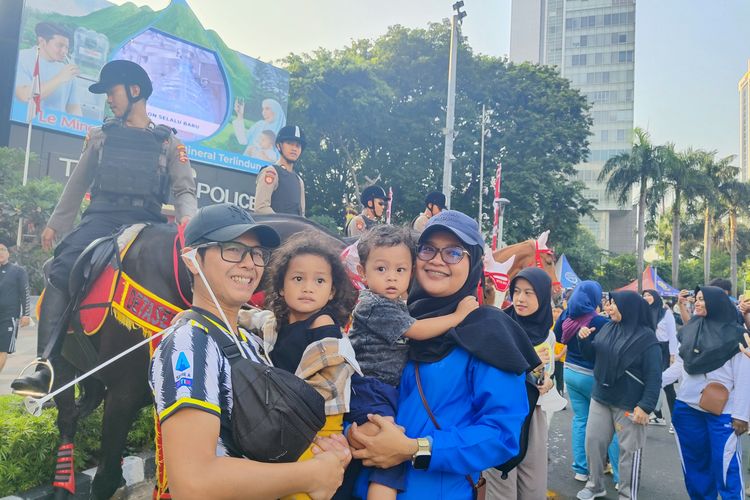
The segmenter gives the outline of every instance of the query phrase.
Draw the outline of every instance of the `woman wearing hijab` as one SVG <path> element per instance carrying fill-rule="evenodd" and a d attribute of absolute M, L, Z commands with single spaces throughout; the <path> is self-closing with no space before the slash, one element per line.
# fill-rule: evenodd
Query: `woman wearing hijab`
<path fill-rule="evenodd" d="M 718 494 L 723 499 L 744 499 L 740 461 L 742 452 L 739 437 L 747 431 L 750 412 L 750 394 L 745 386 L 750 378 L 750 360 L 739 351 L 738 344 L 743 338 L 744 328 L 738 324 L 736 309 L 722 289 L 704 285 L 697 290 L 694 315 L 679 333 L 680 347 L 675 361 L 663 374 L 663 385 L 680 381 L 672 419 L 679 446 L 686 487 L 691 499 L 716 499 Z"/>
<path fill-rule="evenodd" d="M 678 346 L 676 324 L 674 317 L 671 313 L 667 314 L 663 301 L 657 291 L 652 289 L 643 290 L 642 296 L 649 305 L 649 315 L 659 343 L 662 353 L 662 370 L 668 368 L 677 353 Z M 665 393 L 671 415 L 674 409 L 674 405 L 676 397 L 674 386 L 671 384 L 663 388 Z M 654 410 L 654 415 L 650 418 L 649 423 L 655 425 L 667 425 L 660 407 Z"/>
<path fill-rule="evenodd" d="M 657 403 L 661 384 L 661 351 L 652 328 L 647 304 L 637 292 L 611 292 L 611 297 L 606 307 L 610 320 L 592 341 L 592 329 L 583 326 L 578 334 L 583 355 L 594 360 L 594 385 L 586 433 L 586 449 L 590 474 L 586 487 L 578 492 L 577 499 L 584 500 L 606 496 L 604 481 L 604 466 L 607 448 L 616 429 L 619 442 L 620 499 L 637 499 L 642 449 L 645 443 L 648 417 Z"/>
<path fill-rule="evenodd" d="M 379 434 L 369 438 L 352 425 L 350 435 L 366 446 L 353 452 L 365 465 L 386 468 L 402 463 L 407 463 L 407 489 L 398 496 L 402 499 L 445 498 L 471 500 L 482 470 L 508 461 L 519 453 L 520 431 L 528 410 L 525 382 L 526 373 L 541 363 L 524 331 L 504 313 L 492 306 L 482 306 L 467 316 L 463 322 L 443 335 L 430 340 L 410 342 L 410 359 L 402 373 L 396 422 L 406 430 L 377 415 L 370 417 L 381 429 Z M 483 240 L 474 220 L 460 212 L 447 210 L 430 219 L 419 239 L 416 264 L 416 280 L 407 300 L 411 316 L 421 319 L 444 315 L 454 311 L 464 297 L 475 294 L 483 274 Z M 361 476 L 357 491 L 364 493 L 367 479 Z"/>
<path fill-rule="evenodd" d="M 586 482 L 589 477 L 589 471 L 585 448 L 586 432 L 592 390 L 594 383 L 594 362 L 583 356 L 577 335 L 582 327 L 592 328 L 594 338 L 609 320 L 598 314 L 598 309 L 602 300 L 602 288 L 597 281 L 586 280 L 579 283 L 570 297 L 567 308 L 560 316 L 555 324 L 554 330 L 557 341 L 568 346 L 564 368 L 564 378 L 568 387 L 568 392 L 574 414 L 571 429 L 571 441 L 573 453 L 573 462 L 572 467 L 577 481 Z M 612 465 L 614 483 L 619 483 L 619 471 L 617 466 L 619 458 L 619 446 L 615 435 L 609 449 L 609 460 Z"/>
<path fill-rule="evenodd" d="M 537 268 L 524 268 L 511 282 L 509 288 L 512 306 L 504 311 L 520 325 L 537 351 L 546 350 L 551 363 L 541 366 L 538 376 L 543 385 L 532 389 L 542 395 L 548 394 L 553 385 L 552 378 L 554 360 L 551 354 L 554 349 L 555 336 L 551 331 L 553 321 L 551 301 L 551 280 L 545 271 Z M 547 422 L 539 401 L 532 412 L 528 433 L 528 442 L 525 455 L 519 465 L 509 472 L 506 479 L 502 479 L 500 471 L 493 468 L 486 470 L 487 490 L 486 498 L 498 500 L 533 500 L 546 498 L 547 489 Z"/>
<path fill-rule="evenodd" d="M 242 146 L 262 148 L 261 139 L 262 133 L 267 130 L 273 132 L 275 136 L 284 125 L 286 121 L 285 113 L 280 103 L 274 99 L 267 98 L 262 101 L 261 115 L 262 119 L 257 121 L 246 131 L 245 126 L 244 115 L 245 105 L 243 101 L 235 100 L 235 107 L 236 117 L 232 123 L 236 139 Z"/>

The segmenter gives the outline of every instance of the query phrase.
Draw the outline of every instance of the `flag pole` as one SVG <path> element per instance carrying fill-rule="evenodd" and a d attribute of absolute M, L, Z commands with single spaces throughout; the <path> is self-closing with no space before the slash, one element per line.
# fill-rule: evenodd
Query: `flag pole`
<path fill-rule="evenodd" d="M 40 88 L 39 61 L 39 48 L 37 45 L 37 52 L 31 90 L 28 101 L 28 109 L 27 113 L 28 121 L 28 126 L 25 153 L 22 186 L 26 186 L 28 179 L 28 174 L 30 159 L 31 140 L 34 117 L 40 112 L 41 89 Z M 16 245 L 20 248 L 22 243 L 23 231 L 23 217 L 19 216 Z"/>

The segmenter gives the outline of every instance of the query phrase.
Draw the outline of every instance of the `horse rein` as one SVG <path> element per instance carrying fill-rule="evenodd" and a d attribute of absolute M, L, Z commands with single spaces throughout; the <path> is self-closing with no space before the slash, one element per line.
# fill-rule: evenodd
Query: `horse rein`
<path fill-rule="evenodd" d="M 551 255 L 554 259 L 554 251 L 548 248 L 540 249 L 538 240 L 535 240 L 535 259 L 536 267 L 540 269 L 544 270 L 544 265 L 541 258 L 541 254 Z M 561 281 L 553 281 L 551 286 L 556 287 L 561 286 Z"/>
<path fill-rule="evenodd" d="M 180 250 L 185 246 L 185 224 L 177 224 L 177 233 L 174 240 L 173 247 L 173 274 L 178 292 L 181 299 L 187 308 L 191 307 L 192 303 L 186 298 L 181 286 L 179 276 L 179 258 Z"/>

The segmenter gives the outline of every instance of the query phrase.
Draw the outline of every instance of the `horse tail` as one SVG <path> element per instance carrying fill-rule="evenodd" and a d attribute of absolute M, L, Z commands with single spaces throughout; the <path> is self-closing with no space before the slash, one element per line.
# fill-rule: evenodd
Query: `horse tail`
<path fill-rule="evenodd" d="M 94 377 L 89 377 L 80 382 L 80 387 L 82 395 L 78 400 L 77 403 L 79 414 L 79 418 L 84 418 L 91 413 L 100 405 L 104 398 L 106 393 L 105 385 L 99 380 Z"/>

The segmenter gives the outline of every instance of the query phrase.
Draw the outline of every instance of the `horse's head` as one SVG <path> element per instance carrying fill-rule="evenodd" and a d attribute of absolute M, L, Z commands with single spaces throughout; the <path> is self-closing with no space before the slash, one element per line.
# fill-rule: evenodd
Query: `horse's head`
<path fill-rule="evenodd" d="M 508 272 L 509 279 L 512 280 L 518 273 L 522 269 L 528 267 L 537 267 L 545 271 L 550 277 L 553 283 L 552 291 L 556 296 L 563 290 L 556 275 L 555 266 L 555 255 L 553 250 L 547 247 L 547 242 L 550 231 L 545 231 L 537 239 L 529 240 L 506 247 L 493 253 L 494 260 L 498 262 L 504 262 L 514 255 L 515 259 L 512 266 Z"/>
<path fill-rule="evenodd" d="M 540 235 L 534 242 L 534 265 L 545 271 L 550 277 L 553 284 L 552 289 L 555 296 L 562 292 L 562 286 L 557 276 L 555 267 L 556 257 L 553 249 L 548 248 L 547 243 L 550 231 L 548 230 Z"/>

